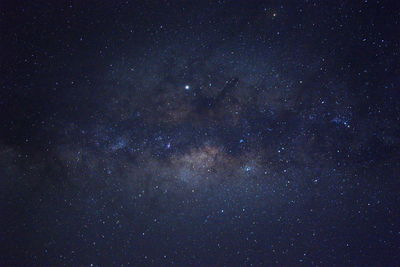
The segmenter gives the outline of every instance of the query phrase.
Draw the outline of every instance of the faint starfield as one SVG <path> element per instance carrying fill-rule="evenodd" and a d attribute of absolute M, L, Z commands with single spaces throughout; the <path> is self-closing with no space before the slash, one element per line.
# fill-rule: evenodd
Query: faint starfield
<path fill-rule="evenodd" d="M 3 49 L 1 64 L 0 201 L 2 251 L 0 266 L 394 266 L 400 262 L 399 213 L 400 133 L 399 76 L 398 3 L 387 1 L 219 1 L 181 1 L 25 2 L 4 1 L 1 8 Z"/>

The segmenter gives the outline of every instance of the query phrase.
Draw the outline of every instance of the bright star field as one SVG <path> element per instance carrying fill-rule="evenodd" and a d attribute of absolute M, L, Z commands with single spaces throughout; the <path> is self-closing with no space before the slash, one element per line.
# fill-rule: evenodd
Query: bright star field
<path fill-rule="evenodd" d="M 0 133 L 0 266 L 400 266 L 400 125 L 399 4 L 395 1 L 324 1 L 310 0 L 276 1 L 203 1 L 6 1 L 0 3 L 1 46 Z"/>

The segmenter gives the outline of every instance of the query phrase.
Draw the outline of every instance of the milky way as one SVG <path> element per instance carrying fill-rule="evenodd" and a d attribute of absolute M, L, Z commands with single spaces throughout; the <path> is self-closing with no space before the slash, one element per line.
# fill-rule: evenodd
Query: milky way
<path fill-rule="evenodd" d="M 399 264 L 399 159 L 400 137 L 398 40 L 399 18 L 396 4 L 384 1 L 336 1 L 332 2 L 310 1 L 191 1 L 185 2 L 165 1 L 53 2 L 16 4 L 6 0 L 2 5 L 2 33 L 6 41 L 2 49 L 0 164 L 2 266 L 357 266 L 394 266 Z"/>

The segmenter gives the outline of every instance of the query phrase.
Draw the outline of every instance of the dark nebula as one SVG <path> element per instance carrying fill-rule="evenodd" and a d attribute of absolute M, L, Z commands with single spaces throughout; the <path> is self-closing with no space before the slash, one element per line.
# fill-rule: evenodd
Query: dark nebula
<path fill-rule="evenodd" d="M 0 176 L 0 266 L 400 266 L 400 104 L 400 44 L 400 11 L 398 1 L 320 1 L 314 0 L 272 1 L 1 1 L 0 6 L 1 17 Z"/>

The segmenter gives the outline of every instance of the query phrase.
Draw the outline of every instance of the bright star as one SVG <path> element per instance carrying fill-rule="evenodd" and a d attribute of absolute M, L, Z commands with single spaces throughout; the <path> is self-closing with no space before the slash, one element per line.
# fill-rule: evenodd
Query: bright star
<path fill-rule="evenodd" d="M 246 172 L 250 172 L 252 169 L 253 168 L 249 166 L 245 166 L 244 169 Z"/>

